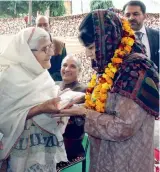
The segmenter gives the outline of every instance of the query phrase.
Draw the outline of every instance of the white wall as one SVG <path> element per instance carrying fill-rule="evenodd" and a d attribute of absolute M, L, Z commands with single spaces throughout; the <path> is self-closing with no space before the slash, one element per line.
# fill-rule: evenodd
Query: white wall
<path fill-rule="evenodd" d="M 73 15 L 77 14 L 86 13 L 90 11 L 90 5 L 89 7 L 90 0 L 72 0 L 72 13 Z"/>

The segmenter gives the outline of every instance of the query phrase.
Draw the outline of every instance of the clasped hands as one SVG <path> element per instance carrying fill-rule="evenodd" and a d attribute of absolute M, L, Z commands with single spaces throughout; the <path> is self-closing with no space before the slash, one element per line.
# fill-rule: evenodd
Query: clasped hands
<path fill-rule="evenodd" d="M 53 117 L 58 116 L 70 116 L 81 115 L 85 115 L 86 113 L 86 107 L 85 109 L 83 105 L 74 105 L 75 101 L 70 103 L 70 104 L 67 105 L 64 109 L 60 110 L 57 108 L 58 106 L 59 101 L 61 101 L 61 98 L 60 97 L 54 98 L 47 101 L 40 105 L 41 113 L 48 113 L 53 114 Z M 78 101 L 82 102 L 80 101 L 82 100 L 77 100 L 76 103 L 80 103 Z"/>

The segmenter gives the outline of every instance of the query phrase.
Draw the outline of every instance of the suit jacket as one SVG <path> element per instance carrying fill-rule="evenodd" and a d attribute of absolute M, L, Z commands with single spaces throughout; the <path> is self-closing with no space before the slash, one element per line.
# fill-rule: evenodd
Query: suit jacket
<path fill-rule="evenodd" d="M 150 49 L 151 55 L 151 60 L 155 63 L 159 70 L 159 31 L 151 28 L 146 28 L 146 31 L 149 42 Z"/>

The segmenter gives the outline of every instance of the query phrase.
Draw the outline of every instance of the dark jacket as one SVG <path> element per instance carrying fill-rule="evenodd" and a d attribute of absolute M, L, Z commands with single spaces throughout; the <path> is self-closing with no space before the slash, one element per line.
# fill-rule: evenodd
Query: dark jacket
<path fill-rule="evenodd" d="M 76 158 L 85 154 L 82 144 L 82 140 L 84 135 L 84 128 L 85 118 L 81 116 L 71 116 L 66 127 L 65 132 L 63 135 L 64 139 L 65 146 L 67 154 L 68 160 L 70 161 L 75 158 Z M 63 90 L 67 88 L 69 88 L 74 91 L 85 92 L 86 90 L 86 86 L 78 82 L 74 82 L 70 84 L 66 85 L 61 82 L 60 84 L 61 90 Z M 84 99 L 83 102 L 81 103 L 84 103 Z"/>
<path fill-rule="evenodd" d="M 65 46 L 62 51 L 62 54 L 59 54 L 55 56 L 52 56 L 51 61 L 51 68 L 48 70 L 51 76 L 54 80 L 55 81 L 62 81 L 62 78 L 60 73 L 61 65 L 62 61 L 67 54 Z"/>
<path fill-rule="evenodd" d="M 51 34 L 49 32 L 51 42 L 54 44 L 55 50 L 54 49 L 55 53 L 54 51 L 55 55 L 53 57 L 52 55 L 51 62 L 51 68 L 49 69 L 48 70 L 51 76 L 54 80 L 55 81 L 62 81 L 62 78 L 60 73 L 61 65 L 62 61 L 67 54 L 66 50 L 65 43 L 63 43 L 63 42 L 52 38 Z"/>
<path fill-rule="evenodd" d="M 151 28 L 146 28 L 146 31 L 149 42 L 150 49 L 151 55 L 151 60 L 155 63 L 159 70 L 159 31 Z"/>

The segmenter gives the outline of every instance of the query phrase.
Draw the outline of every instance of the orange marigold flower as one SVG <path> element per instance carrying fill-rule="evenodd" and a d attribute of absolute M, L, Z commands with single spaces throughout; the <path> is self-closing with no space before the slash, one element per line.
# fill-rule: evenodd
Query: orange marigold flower
<path fill-rule="evenodd" d="M 129 23 L 126 19 L 122 19 L 122 21 L 123 37 L 119 46 L 118 49 L 115 50 L 114 55 L 111 60 L 113 62 L 108 64 L 108 67 L 105 68 L 105 71 L 101 77 L 97 78 L 96 74 L 92 75 L 92 78 L 89 84 L 89 89 L 88 87 L 87 92 L 85 97 L 86 101 L 85 102 L 85 106 L 90 109 L 93 109 L 99 112 L 104 112 L 105 110 L 105 104 L 107 100 L 108 92 L 111 88 L 113 84 L 113 80 L 112 80 L 119 67 L 119 64 L 122 63 L 123 57 L 129 53 L 130 53 L 131 50 L 134 43 L 135 37 L 134 32 L 131 28 Z M 98 82 L 97 80 L 98 78 Z"/>
<path fill-rule="evenodd" d="M 132 36 L 134 35 L 134 31 L 130 29 L 129 33 L 131 37 Z"/>
<path fill-rule="evenodd" d="M 89 105 L 89 101 L 86 100 L 85 102 L 85 106 L 88 107 Z"/>
<path fill-rule="evenodd" d="M 124 50 L 128 53 L 130 53 L 131 50 L 131 46 L 126 45 L 124 48 Z"/>
<path fill-rule="evenodd" d="M 105 71 L 106 74 L 112 78 L 114 78 L 114 74 L 115 75 L 109 68 L 106 68 Z"/>
<path fill-rule="evenodd" d="M 96 102 L 96 107 L 101 108 L 103 108 L 104 107 L 104 103 L 103 103 L 98 99 Z"/>
<path fill-rule="evenodd" d="M 109 88 L 110 90 L 110 84 L 106 83 L 102 84 L 102 89 L 108 90 Z"/>
<path fill-rule="evenodd" d="M 103 102 L 107 99 L 107 94 L 101 94 L 100 97 L 100 101 Z"/>
<path fill-rule="evenodd" d="M 134 39 L 133 39 L 129 37 L 128 40 L 128 44 L 129 46 L 133 46 L 134 42 Z"/>
<path fill-rule="evenodd" d="M 96 76 L 97 78 L 96 74 L 93 74 L 92 77 L 92 79 L 96 80 Z"/>
<path fill-rule="evenodd" d="M 109 85 L 113 85 L 113 80 L 108 76 L 106 79 L 106 80 Z"/>
<path fill-rule="evenodd" d="M 123 39 L 122 37 L 121 43 L 124 44 L 131 46 L 134 44 L 134 39 L 133 39 L 129 37 L 124 37 Z"/>
<path fill-rule="evenodd" d="M 93 88 L 94 86 L 95 88 L 96 82 L 90 81 L 92 82 L 88 83 L 88 87 Z"/>
<path fill-rule="evenodd" d="M 104 111 L 104 106 L 98 106 L 97 104 L 96 109 L 96 111 L 99 112 L 103 113 L 105 110 Z"/>
<path fill-rule="evenodd" d="M 118 49 L 116 50 L 115 50 L 114 54 L 118 56 L 121 52 L 121 51 L 122 50 Z"/>
<path fill-rule="evenodd" d="M 107 78 L 107 74 L 104 73 L 102 76 L 105 80 Z"/>
<path fill-rule="evenodd" d="M 113 73 L 116 73 L 117 72 L 117 68 L 115 66 L 114 67 L 112 63 L 109 63 L 108 66 Z"/>
<path fill-rule="evenodd" d="M 90 101 L 89 103 L 91 107 L 95 107 L 96 105 L 94 102 Z"/>
<path fill-rule="evenodd" d="M 85 98 L 86 100 L 90 100 L 91 98 L 91 94 L 86 93 Z"/>
<path fill-rule="evenodd" d="M 117 64 L 122 63 L 122 59 L 120 58 L 115 58 L 115 57 L 110 60 L 114 63 L 119 63 Z"/>
<path fill-rule="evenodd" d="M 102 94 L 107 92 L 107 89 L 106 88 L 102 88 L 100 92 L 101 94 L 102 92 Z"/>
<path fill-rule="evenodd" d="M 102 84 L 100 84 L 95 87 L 95 91 L 98 91 L 99 92 L 102 86 Z"/>

